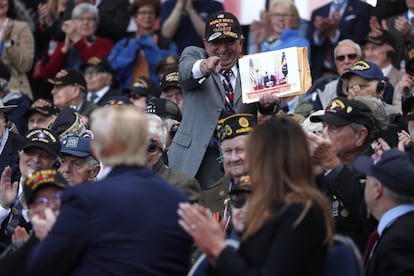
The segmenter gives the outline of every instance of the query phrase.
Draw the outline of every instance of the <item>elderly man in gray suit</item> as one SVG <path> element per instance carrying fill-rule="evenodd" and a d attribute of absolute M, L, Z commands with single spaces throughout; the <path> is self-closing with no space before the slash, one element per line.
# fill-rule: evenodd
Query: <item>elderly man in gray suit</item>
<path fill-rule="evenodd" d="M 275 105 L 281 101 L 277 96 L 268 92 L 261 96 L 259 103 L 247 104 L 242 103 L 240 74 L 237 62 L 241 54 L 244 41 L 242 30 L 237 18 L 233 14 L 226 12 L 219 12 L 209 16 L 206 21 L 204 43 L 205 49 L 191 46 L 186 48 L 181 55 L 179 67 L 181 84 L 183 89 L 184 101 L 182 122 L 170 148 L 168 156 L 170 167 L 196 178 L 204 190 L 223 175 L 219 161 L 220 153 L 216 130 L 218 120 L 230 114 L 237 113 L 248 113 L 257 115 L 257 110 L 264 114 L 269 114 L 275 111 Z"/>

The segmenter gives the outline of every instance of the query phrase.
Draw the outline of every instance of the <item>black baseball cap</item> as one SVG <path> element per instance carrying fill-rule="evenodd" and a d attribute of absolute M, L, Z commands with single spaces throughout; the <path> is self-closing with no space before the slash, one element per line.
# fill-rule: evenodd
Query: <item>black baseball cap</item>
<path fill-rule="evenodd" d="M 218 39 L 225 38 L 239 39 L 243 34 L 241 26 L 236 16 L 231 13 L 222 11 L 221 12 L 217 12 L 210 15 L 206 20 L 205 29 L 205 33 L 204 38 L 208 41 L 206 42 L 211 42 Z"/>
<path fill-rule="evenodd" d="M 82 73 L 76 70 L 73 70 L 61 69 L 56 75 L 54 78 L 47 79 L 49 80 L 47 81 L 55 86 L 61 86 L 72 85 L 77 87 L 82 91 L 87 91 L 87 86 L 86 81 Z"/>

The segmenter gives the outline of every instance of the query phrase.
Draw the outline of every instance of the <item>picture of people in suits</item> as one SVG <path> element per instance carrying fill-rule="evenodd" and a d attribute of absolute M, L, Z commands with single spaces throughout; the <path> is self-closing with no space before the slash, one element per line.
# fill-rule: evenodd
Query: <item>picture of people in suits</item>
<path fill-rule="evenodd" d="M 276 83 L 275 76 L 266 71 L 264 78 L 263 76 L 264 87 L 266 87 L 266 88 L 274 86 Z"/>

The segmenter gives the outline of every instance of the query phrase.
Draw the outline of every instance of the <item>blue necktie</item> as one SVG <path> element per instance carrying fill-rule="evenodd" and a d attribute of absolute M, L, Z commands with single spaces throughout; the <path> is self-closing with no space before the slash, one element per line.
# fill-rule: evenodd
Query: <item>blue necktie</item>
<path fill-rule="evenodd" d="M 12 210 L 11 217 L 7 226 L 6 230 L 6 234 L 10 236 L 14 233 L 15 229 L 19 224 L 22 213 L 23 207 L 20 200 L 20 196 L 18 197 L 17 197 L 13 205 Z"/>

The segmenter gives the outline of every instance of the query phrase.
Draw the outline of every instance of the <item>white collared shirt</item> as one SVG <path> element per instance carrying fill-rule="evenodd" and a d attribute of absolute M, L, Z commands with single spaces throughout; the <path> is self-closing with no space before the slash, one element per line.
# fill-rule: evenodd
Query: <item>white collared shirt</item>
<path fill-rule="evenodd" d="M 110 86 L 106 86 L 95 92 L 94 93 L 89 91 L 87 95 L 87 100 L 90 101 L 91 101 L 91 97 L 93 93 L 94 94 L 97 96 L 94 100 L 93 102 L 96 104 L 106 93 L 110 88 Z"/>

